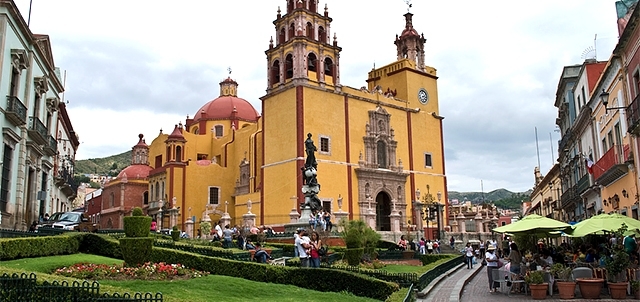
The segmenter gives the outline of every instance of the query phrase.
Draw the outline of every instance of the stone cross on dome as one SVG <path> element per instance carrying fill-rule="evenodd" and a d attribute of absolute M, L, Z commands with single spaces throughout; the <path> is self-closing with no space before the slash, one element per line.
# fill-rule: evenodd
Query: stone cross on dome
<path fill-rule="evenodd" d="M 228 67 L 227 72 L 228 70 L 229 75 L 231 75 L 232 71 L 231 67 Z"/>
<path fill-rule="evenodd" d="M 408 7 L 407 8 L 407 12 L 410 12 L 411 6 L 412 8 L 411 0 L 404 0 L 404 1 Z"/>

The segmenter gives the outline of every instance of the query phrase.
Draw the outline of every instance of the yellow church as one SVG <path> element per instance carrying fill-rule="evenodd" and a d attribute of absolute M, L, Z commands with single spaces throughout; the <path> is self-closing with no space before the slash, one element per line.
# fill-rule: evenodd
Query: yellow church
<path fill-rule="evenodd" d="M 305 162 L 305 141 L 309 132 L 317 148 L 317 181 L 322 185 L 318 195 L 324 209 L 350 219 L 363 219 L 380 231 L 392 231 L 394 218 L 400 222 L 402 231 L 411 226 L 421 229 L 425 224 L 425 216 L 420 212 L 423 200 L 441 203 L 443 207 L 441 226 L 447 225 L 447 186 L 445 174 L 442 117 L 439 112 L 436 69 L 425 65 L 425 38 L 412 27 L 412 13 L 405 14 L 405 26 L 400 35 L 396 35 L 397 60 L 385 66 L 372 69 L 367 76 L 367 87 L 354 88 L 340 83 L 341 66 L 348 66 L 348 62 L 340 62 L 341 49 L 335 36 L 331 37 L 331 20 L 326 7 L 320 14 L 317 0 L 288 0 L 285 14 L 278 9 L 274 37 L 265 53 L 269 63 L 266 73 L 268 80 L 267 93 L 262 98 L 262 113 L 258 112 L 248 101 L 239 97 L 237 82 L 229 77 L 220 83 L 220 96 L 204 105 L 169 133 L 161 133 L 149 144 L 149 183 L 147 212 L 163 221 L 162 212 L 174 212 L 172 223 L 185 230 L 185 222 L 193 221 L 197 230 L 201 221 L 210 219 L 215 222 L 227 216 L 231 224 L 241 225 L 249 213 L 257 225 L 269 226 L 277 230 L 299 218 L 300 205 L 304 202 L 302 168 Z M 169 220 L 164 218 L 165 227 Z"/>

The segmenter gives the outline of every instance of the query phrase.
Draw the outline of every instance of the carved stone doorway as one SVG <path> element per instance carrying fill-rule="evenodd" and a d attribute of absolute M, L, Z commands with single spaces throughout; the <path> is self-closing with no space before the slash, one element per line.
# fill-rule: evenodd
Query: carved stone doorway
<path fill-rule="evenodd" d="M 376 197 L 376 229 L 379 231 L 391 231 L 391 223 L 390 219 L 391 209 L 391 200 L 389 195 L 385 192 L 379 192 Z"/>

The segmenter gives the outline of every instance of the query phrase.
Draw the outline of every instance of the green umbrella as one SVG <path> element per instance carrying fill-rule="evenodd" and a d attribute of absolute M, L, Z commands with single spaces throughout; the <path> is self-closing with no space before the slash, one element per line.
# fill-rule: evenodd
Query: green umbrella
<path fill-rule="evenodd" d="M 493 229 L 494 232 L 503 233 L 509 233 L 513 234 L 526 232 L 529 233 L 547 233 L 555 231 L 559 231 L 564 230 L 570 227 L 570 225 L 566 223 L 542 216 L 535 214 L 530 214 L 518 221 L 510 224 Z"/>
<path fill-rule="evenodd" d="M 613 232 L 618 230 L 624 224 L 626 224 L 629 230 L 640 229 L 640 221 L 617 213 L 611 214 L 601 214 L 582 221 L 573 226 L 573 231 L 570 232 L 570 236 L 575 237 L 580 237 L 591 234 L 603 234 L 607 232 Z"/>

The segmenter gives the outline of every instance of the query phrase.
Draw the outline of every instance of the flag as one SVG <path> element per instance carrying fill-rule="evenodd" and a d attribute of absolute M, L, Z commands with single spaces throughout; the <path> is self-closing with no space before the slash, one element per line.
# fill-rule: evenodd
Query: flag
<path fill-rule="evenodd" d="M 589 174 L 593 174 L 593 169 L 594 163 L 591 159 L 587 158 L 586 161 L 586 166 Z"/>

